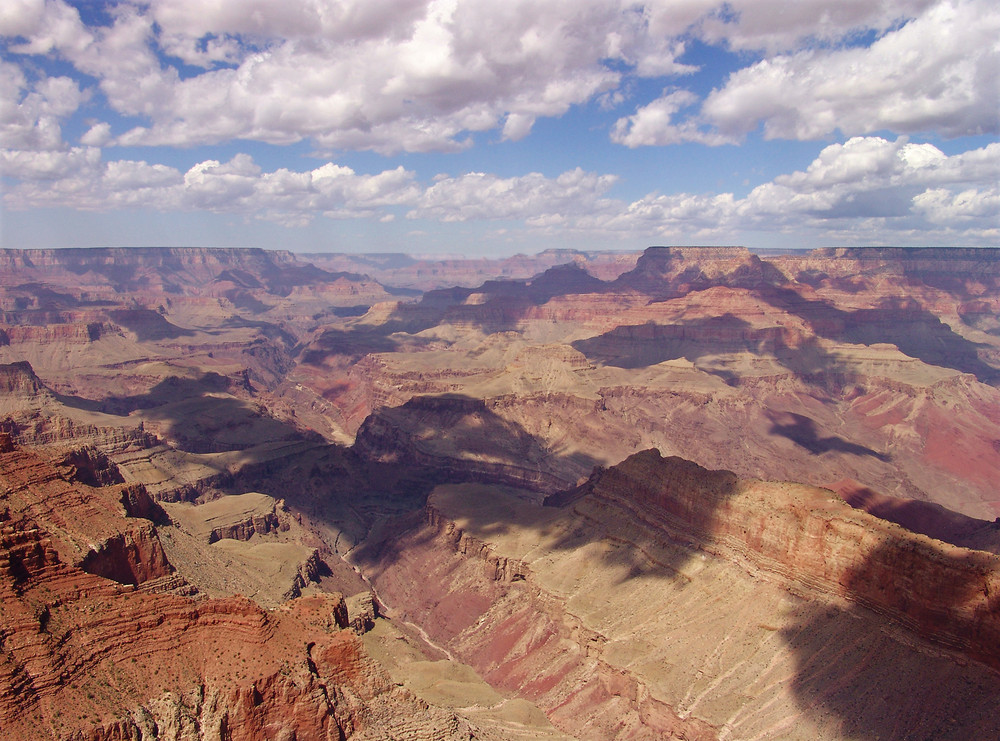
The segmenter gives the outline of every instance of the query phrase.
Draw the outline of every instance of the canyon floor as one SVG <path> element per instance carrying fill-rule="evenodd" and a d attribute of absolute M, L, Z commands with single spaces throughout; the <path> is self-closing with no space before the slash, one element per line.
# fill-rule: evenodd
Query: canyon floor
<path fill-rule="evenodd" d="M 964 739 L 1000 736 L 1000 250 L 860 248 L 757 255 L 741 248 L 653 248 L 638 254 L 552 252 L 493 261 L 188 249 L 0 251 L 0 734 L 12 739 L 529 739 Z"/>

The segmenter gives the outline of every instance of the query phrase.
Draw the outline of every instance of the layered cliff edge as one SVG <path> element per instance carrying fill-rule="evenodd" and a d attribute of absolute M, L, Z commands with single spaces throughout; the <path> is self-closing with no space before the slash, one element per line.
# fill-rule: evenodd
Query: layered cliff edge
<path fill-rule="evenodd" d="M 663 457 L 655 448 L 635 454 L 616 466 L 596 470 L 589 480 L 577 488 L 549 496 L 545 504 L 564 507 L 584 497 L 609 500 L 633 510 L 637 517 L 660 519 L 669 535 L 698 539 L 704 549 L 776 576 L 795 589 L 810 595 L 831 596 L 870 608 L 937 644 L 956 650 L 1000 671 L 1000 556 L 944 543 L 855 509 L 829 490 L 792 483 L 742 480 L 730 471 L 710 471 L 678 457 Z"/>
<path fill-rule="evenodd" d="M 206 599 L 194 594 L 166 559 L 154 521 L 163 515 L 139 486 L 98 481 L 96 487 L 80 482 L 81 461 L 68 458 L 61 463 L 13 444 L 7 434 L 0 437 L 0 734 L 11 741 L 48 738 L 76 740 L 217 738 L 238 739 L 289 738 L 329 739 L 406 737 L 447 740 L 484 737 L 456 714 L 428 705 L 394 683 L 368 654 L 350 625 L 343 597 L 333 593 L 300 597 L 269 612 L 245 597 Z"/>
<path fill-rule="evenodd" d="M 994 737 L 1000 730 L 1000 680 L 997 641 L 1000 557 L 938 542 L 852 508 L 828 490 L 794 483 L 745 480 L 649 449 L 607 469 L 598 469 L 584 485 L 549 498 L 550 507 L 539 507 L 530 492 L 482 482 L 440 486 L 433 491 L 424 512 L 379 533 L 350 554 L 374 584 L 380 603 L 392 618 L 417 624 L 436 645 L 473 667 L 494 686 L 537 704 L 558 728 L 581 739 L 673 738 L 844 739 L 913 738 L 921 741 Z"/>

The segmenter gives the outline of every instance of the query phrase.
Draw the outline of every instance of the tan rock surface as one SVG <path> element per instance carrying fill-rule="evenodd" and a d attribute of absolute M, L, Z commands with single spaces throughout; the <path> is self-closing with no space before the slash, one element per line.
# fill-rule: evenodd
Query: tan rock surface
<path fill-rule="evenodd" d="M 369 566 L 381 598 L 495 683 L 535 701 L 560 728 L 589 739 L 646 733 L 656 726 L 643 702 L 713 726 L 719 738 L 986 738 L 998 732 L 998 674 L 969 656 L 995 665 L 997 556 L 954 548 L 875 521 L 823 492 L 795 485 L 741 482 L 727 472 L 712 476 L 689 463 L 675 464 L 647 454 L 597 477 L 584 497 L 562 508 L 541 508 L 512 491 L 473 485 L 440 487 L 430 499 L 427 521 L 373 552 Z M 585 678 L 607 685 L 617 675 L 630 702 L 613 710 L 619 730 L 563 711 L 585 701 L 589 719 L 599 719 L 608 701 Z"/>

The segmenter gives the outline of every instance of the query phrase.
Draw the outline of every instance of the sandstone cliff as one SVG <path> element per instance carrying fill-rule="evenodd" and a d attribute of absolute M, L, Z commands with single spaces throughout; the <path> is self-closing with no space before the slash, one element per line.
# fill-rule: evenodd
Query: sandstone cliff
<path fill-rule="evenodd" d="M 436 488 L 423 517 L 379 534 L 351 554 L 374 582 L 380 604 L 394 618 L 419 624 L 437 645 L 476 668 L 492 684 L 537 703 L 557 726 L 580 738 L 919 739 L 923 741 L 993 737 L 1000 729 L 1000 688 L 995 649 L 997 556 L 947 546 L 852 509 L 828 491 L 800 485 L 749 481 L 649 451 L 602 471 L 573 493 L 552 499 L 563 506 L 538 508 L 525 492 L 470 483 Z"/>
<path fill-rule="evenodd" d="M 915 533 L 852 508 L 828 490 L 794 484 L 740 480 L 730 471 L 707 471 L 696 464 L 675 457 L 663 458 L 655 449 L 636 454 L 611 469 L 599 470 L 577 490 L 552 496 L 546 502 L 562 506 L 580 497 L 608 498 L 663 519 L 669 531 L 702 540 L 705 548 L 774 574 L 804 592 L 838 596 L 877 611 L 930 640 L 959 650 L 1000 670 L 1000 556 L 961 548 Z"/>
<path fill-rule="evenodd" d="M 481 737 L 464 721 L 446 711 L 429 707 L 393 684 L 365 652 L 358 637 L 349 628 L 343 600 L 339 595 L 319 595 L 294 601 L 269 614 L 242 596 L 208 601 L 184 596 L 183 581 L 171 574 L 152 522 L 129 515 L 156 507 L 136 488 L 114 484 L 97 488 L 67 479 L 44 456 L 14 446 L 6 436 L 0 448 L 0 723 L 5 739 L 111 739 L 267 738 L 364 739 L 410 737 L 444 740 Z"/>

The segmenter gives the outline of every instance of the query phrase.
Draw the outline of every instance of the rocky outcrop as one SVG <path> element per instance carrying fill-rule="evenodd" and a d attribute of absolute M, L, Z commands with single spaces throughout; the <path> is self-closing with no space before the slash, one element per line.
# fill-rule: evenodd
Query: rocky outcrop
<path fill-rule="evenodd" d="M 953 648 L 1000 670 L 1000 556 L 960 548 L 913 533 L 852 508 L 828 490 L 794 484 L 740 480 L 729 471 L 708 471 L 688 461 L 650 450 L 634 455 L 613 468 L 598 471 L 574 492 L 549 498 L 550 505 L 564 505 L 582 496 L 605 498 L 634 509 L 638 517 L 660 517 L 667 532 L 698 538 L 706 549 L 775 575 L 796 589 L 846 599 L 876 611 L 936 643 Z"/>
<path fill-rule="evenodd" d="M 302 738 L 424 738 L 445 741 L 479 738 L 474 728 L 448 711 L 429 707 L 392 683 L 366 653 L 349 625 L 344 600 L 338 595 L 320 595 L 294 601 L 269 614 L 245 597 L 206 600 L 168 593 L 170 574 L 159 575 L 150 570 L 159 563 L 156 533 L 149 521 L 137 520 L 84 557 L 80 568 L 65 560 L 75 544 L 107 528 L 113 513 L 104 511 L 86 484 L 65 481 L 45 458 L 17 448 L 8 442 L 0 456 L 0 719 L 5 739 L 17 741 L 41 738 L 75 739 Z M 147 505 L 137 488 L 106 486 L 132 505 Z M 138 573 L 116 573 L 129 563 Z"/>
<path fill-rule="evenodd" d="M 151 524 L 132 525 L 127 531 L 105 539 L 98 547 L 86 554 L 78 564 L 84 571 L 127 585 L 137 585 L 169 575 L 173 570 Z"/>
<path fill-rule="evenodd" d="M 19 345 L 40 345 L 59 344 L 64 345 L 85 344 L 99 341 L 103 336 L 122 332 L 121 328 L 107 321 L 89 321 L 81 323 L 50 323 L 39 325 L 15 324 L 24 320 L 22 316 L 8 314 L 5 319 L 9 325 L 3 332 L 9 341 L 4 344 Z M 47 317 L 32 317 L 31 321 L 44 321 Z"/>
<path fill-rule="evenodd" d="M 56 465 L 63 470 L 63 474 L 67 479 L 95 487 L 124 483 L 121 473 L 115 464 L 101 451 L 90 446 L 83 446 L 76 449 L 68 451 L 65 455 Z"/>
<path fill-rule="evenodd" d="M 289 529 L 289 515 L 282 501 L 254 491 L 239 495 L 222 496 L 198 505 L 162 505 L 170 511 L 173 522 L 207 543 L 214 543 L 223 539 L 247 541 L 257 534 L 261 536 Z"/>
<path fill-rule="evenodd" d="M 30 397 L 38 394 L 46 387 L 38 377 L 29 362 L 23 361 L 7 364 L 0 364 L 0 392 L 7 394 Z"/>
<path fill-rule="evenodd" d="M 214 542 L 221 539 L 248 540 L 256 533 L 265 534 L 277 531 L 281 526 L 276 510 L 272 510 L 262 514 L 250 516 L 245 520 L 214 527 L 209 534 L 209 542 Z"/>
<path fill-rule="evenodd" d="M 121 487 L 121 496 L 120 501 L 127 517 L 145 519 L 157 524 L 164 524 L 170 520 L 164 511 L 153 499 L 142 484 L 130 484 Z"/>
<path fill-rule="evenodd" d="M 160 443 L 157 437 L 140 426 L 125 426 L 115 427 L 91 424 L 74 420 L 68 417 L 36 411 L 13 413 L 0 420 L 0 428 L 21 444 L 36 446 L 91 446 L 109 455 L 121 454 L 130 451 L 140 451 L 152 448 Z"/>

